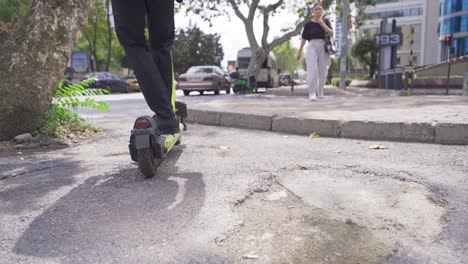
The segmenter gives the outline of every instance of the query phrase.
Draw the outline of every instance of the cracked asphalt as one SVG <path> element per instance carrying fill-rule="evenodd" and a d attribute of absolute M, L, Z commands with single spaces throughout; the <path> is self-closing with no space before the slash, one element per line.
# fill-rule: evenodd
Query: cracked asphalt
<path fill-rule="evenodd" d="M 119 95 L 108 97 L 113 112 L 108 114 L 84 112 L 91 122 L 106 129 L 105 135 L 68 149 L 35 154 L 0 158 L 0 263 L 341 263 L 468 263 L 468 221 L 466 214 L 468 207 L 468 147 L 320 138 L 319 139 L 267 132 L 195 125 L 190 125 L 181 145 L 172 151 L 159 169 L 156 178 L 144 180 L 130 159 L 127 148 L 130 128 L 137 111 L 145 107 L 141 98 L 134 94 L 130 98 Z M 369 145 L 384 144 L 389 150 L 370 150 Z M 214 100 L 216 97 L 189 97 L 189 100 Z"/>

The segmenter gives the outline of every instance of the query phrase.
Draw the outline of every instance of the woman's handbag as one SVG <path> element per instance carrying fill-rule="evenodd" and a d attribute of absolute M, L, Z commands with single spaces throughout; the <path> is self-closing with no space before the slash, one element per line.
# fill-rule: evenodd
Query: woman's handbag
<path fill-rule="evenodd" d="M 325 52 L 329 54 L 329 55 L 333 55 L 336 54 L 336 46 L 334 41 L 333 38 L 330 37 L 328 33 L 326 33 L 325 36 Z"/>

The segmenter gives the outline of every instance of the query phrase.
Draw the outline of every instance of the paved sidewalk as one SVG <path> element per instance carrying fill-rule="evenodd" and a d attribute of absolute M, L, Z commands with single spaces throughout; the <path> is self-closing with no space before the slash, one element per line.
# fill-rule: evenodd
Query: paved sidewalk
<path fill-rule="evenodd" d="M 399 96 L 394 91 L 359 89 L 351 89 L 344 91 L 333 88 L 327 87 L 325 99 L 313 102 L 308 100 L 305 96 L 287 96 L 288 88 L 282 88 L 263 94 L 244 95 L 236 96 L 235 100 L 222 99 L 209 102 L 196 102 L 189 104 L 189 121 L 209 125 L 229 126 L 308 135 L 313 132 L 325 137 L 358 138 L 376 140 L 411 141 L 416 142 L 468 145 L 468 97 L 454 96 L 419 96 L 409 97 Z M 304 87 L 297 87 L 297 91 L 304 91 Z"/>
<path fill-rule="evenodd" d="M 406 91 L 402 90 L 391 90 L 370 88 L 354 87 L 348 87 L 344 90 L 338 88 L 333 86 L 327 86 L 326 88 L 329 95 L 337 95 L 350 97 L 357 96 L 406 96 Z M 291 91 L 291 87 L 282 87 L 274 89 L 270 89 L 265 92 L 270 95 L 289 96 L 308 96 L 308 91 L 305 85 L 294 86 L 294 92 Z M 411 91 L 414 96 L 429 95 L 446 95 L 446 89 L 440 88 L 416 88 Z M 449 95 L 455 95 L 462 96 L 462 89 L 449 89 Z"/>

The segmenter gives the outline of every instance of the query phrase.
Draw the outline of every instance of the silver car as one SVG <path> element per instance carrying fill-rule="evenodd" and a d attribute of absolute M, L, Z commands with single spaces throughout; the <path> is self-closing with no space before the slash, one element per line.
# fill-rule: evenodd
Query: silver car
<path fill-rule="evenodd" d="M 184 95 L 188 96 L 191 91 L 198 91 L 202 95 L 206 91 L 213 91 L 218 96 L 223 89 L 229 95 L 231 87 L 231 82 L 228 75 L 220 68 L 216 66 L 195 66 L 190 68 L 186 73 L 179 76 L 178 81 L 178 88 L 184 92 Z"/>

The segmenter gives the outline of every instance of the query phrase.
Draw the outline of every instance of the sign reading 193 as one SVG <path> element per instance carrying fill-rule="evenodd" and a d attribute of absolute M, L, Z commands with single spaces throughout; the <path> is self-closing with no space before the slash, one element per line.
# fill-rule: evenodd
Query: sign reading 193
<path fill-rule="evenodd" d="M 375 35 L 374 39 L 376 46 L 380 47 L 385 46 L 397 46 L 402 44 L 402 37 L 401 33 L 388 33 L 386 34 L 379 34 Z"/>

